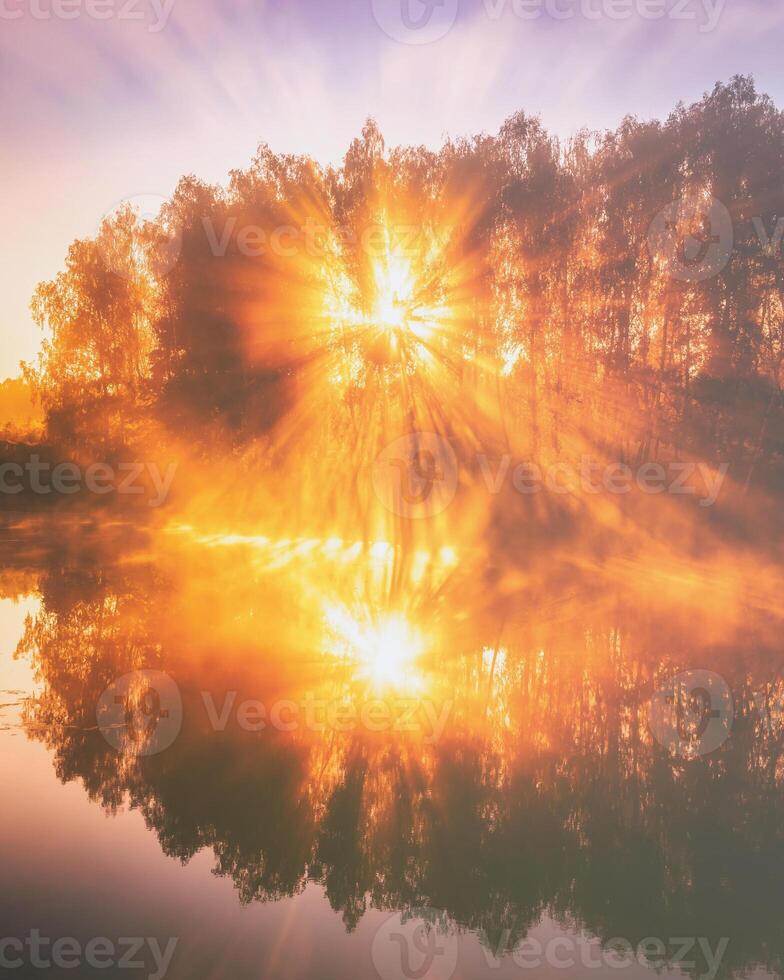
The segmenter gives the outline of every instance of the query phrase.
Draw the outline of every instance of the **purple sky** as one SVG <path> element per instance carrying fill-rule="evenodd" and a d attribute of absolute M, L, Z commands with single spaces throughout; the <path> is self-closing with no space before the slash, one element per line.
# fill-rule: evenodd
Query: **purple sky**
<path fill-rule="evenodd" d="M 495 130 L 517 108 L 540 114 L 546 126 L 563 137 L 580 128 L 614 127 L 626 113 L 664 117 L 679 100 L 689 102 L 734 73 L 754 74 L 759 88 L 784 107 L 784 74 L 780 68 L 784 7 L 779 0 L 444 0 L 430 11 L 413 0 L 0 0 L 0 174 L 2 178 L 4 231 L 0 269 L 0 378 L 17 373 L 19 359 L 33 357 L 41 339 L 29 316 L 28 303 L 37 282 L 57 274 L 71 239 L 93 233 L 104 214 L 128 196 L 170 194 L 181 173 L 223 183 L 230 168 L 246 166 L 260 140 L 279 150 L 307 152 L 324 161 L 338 161 L 368 115 L 376 117 L 388 142 L 438 145 L 444 136 Z"/>

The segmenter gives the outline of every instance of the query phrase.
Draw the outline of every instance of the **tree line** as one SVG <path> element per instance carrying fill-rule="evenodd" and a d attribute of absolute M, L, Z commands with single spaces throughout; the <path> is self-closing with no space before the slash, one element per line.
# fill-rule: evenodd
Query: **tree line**
<path fill-rule="evenodd" d="M 248 169 L 233 171 L 225 189 L 186 175 L 154 219 L 123 207 L 106 219 L 95 239 L 75 241 L 57 278 L 38 287 L 31 308 L 45 335 L 38 363 L 24 368 L 45 413 L 49 440 L 95 453 L 176 432 L 208 455 L 269 439 L 290 426 L 328 438 L 366 426 L 382 393 L 402 426 L 418 417 L 416 392 L 448 414 L 467 404 L 487 414 L 500 441 L 515 440 L 535 457 L 556 458 L 593 448 L 630 462 L 694 455 L 728 463 L 738 484 L 777 487 L 782 475 L 784 322 L 781 234 L 784 224 L 784 117 L 749 77 L 735 77 L 690 106 L 678 105 L 664 122 L 627 118 L 611 133 L 581 132 L 564 143 L 548 133 L 539 119 L 519 111 L 495 134 L 446 141 L 440 149 L 386 146 L 377 126 L 370 120 L 338 166 L 322 167 L 308 157 L 276 154 L 263 144 Z"/>

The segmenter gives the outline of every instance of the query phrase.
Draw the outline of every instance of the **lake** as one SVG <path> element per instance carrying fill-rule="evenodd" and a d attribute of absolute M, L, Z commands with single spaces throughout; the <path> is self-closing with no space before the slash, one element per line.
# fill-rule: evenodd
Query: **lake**
<path fill-rule="evenodd" d="M 784 952 L 784 693 L 778 572 L 758 567 L 748 576 L 743 555 L 641 560 L 640 555 L 550 557 L 532 550 L 502 565 L 442 544 L 403 551 L 384 542 L 208 533 L 181 523 L 145 529 L 106 519 L 8 518 L 3 525 L 0 582 L 0 736 L 4 791 L 0 814 L 4 874 L 3 935 L 20 939 L 0 951 L 14 976 L 50 962 L 46 975 L 262 978 L 540 977 L 779 976 Z"/>

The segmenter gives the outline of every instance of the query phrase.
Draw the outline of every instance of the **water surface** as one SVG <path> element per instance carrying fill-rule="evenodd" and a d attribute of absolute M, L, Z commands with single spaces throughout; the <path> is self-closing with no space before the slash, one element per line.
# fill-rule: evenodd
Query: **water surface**
<path fill-rule="evenodd" d="M 23 524 L 6 528 L 0 587 L 0 741 L 2 748 L 3 935 L 25 937 L 33 926 L 46 936 L 178 938 L 167 977 L 252 978 L 557 976 L 779 976 L 784 939 L 784 776 L 780 620 L 774 594 L 721 562 L 657 565 L 658 574 L 615 560 L 562 562 L 523 587 L 510 569 L 487 571 L 448 547 L 404 558 L 386 543 L 209 534 L 179 524 L 147 534 L 118 525 L 59 528 Z M 149 958 L 120 976 L 154 974 Z M 672 700 L 674 676 L 691 688 Z"/>

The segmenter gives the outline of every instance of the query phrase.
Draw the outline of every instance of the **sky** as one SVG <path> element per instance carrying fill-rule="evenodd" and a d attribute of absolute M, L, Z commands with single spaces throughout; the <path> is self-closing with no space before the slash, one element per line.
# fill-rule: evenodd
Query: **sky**
<path fill-rule="evenodd" d="M 369 115 L 378 121 L 388 145 L 417 143 L 437 147 L 445 138 L 497 130 L 505 118 L 519 109 L 540 116 L 547 129 L 565 138 L 581 128 L 614 128 L 626 114 L 665 118 L 679 100 L 688 103 L 736 73 L 754 75 L 758 88 L 784 108 L 784 74 L 780 68 L 784 7 L 779 0 L 0 0 L 0 180 L 4 234 L 0 246 L 0 379 L 18 374 L 20 360 L 34 359 L 42 338 L 28 311 L 35 285 L 62 270 L 69 242 L 95 233 L 103 216 L 129 197 L 169 197 L 181 175 L 192 173 L 210 182 L 225 183 L 230 169 L 247 167 L 260 141 L 277 151 L 307 153 L 325 163 L 339 161 Z"/>

